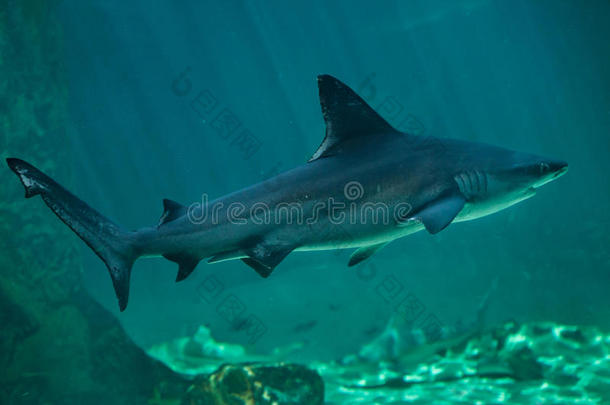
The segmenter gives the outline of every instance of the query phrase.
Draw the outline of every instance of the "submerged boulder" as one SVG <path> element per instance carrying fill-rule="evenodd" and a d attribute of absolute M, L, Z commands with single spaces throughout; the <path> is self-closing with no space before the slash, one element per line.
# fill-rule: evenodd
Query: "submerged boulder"
<path fill-rule="evenodd" d="M 311 405 L 324 404 L 324 385 L 321 377 L 315 372 L 301 365 L 281 363 L 272 364 L 256 363 L 222 365 L 217 371 L 205 377 L 197 378 L 189 390 L 182 403 L 184 405 L 289 405 Z"/>

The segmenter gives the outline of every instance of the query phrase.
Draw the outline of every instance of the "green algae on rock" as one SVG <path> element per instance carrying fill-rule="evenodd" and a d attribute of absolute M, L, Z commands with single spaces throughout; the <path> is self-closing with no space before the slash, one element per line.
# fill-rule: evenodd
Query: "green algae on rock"
<path fill-rule="evenodd" d="M 206 377 L 197 378 L 190 388 L 183 402 L 184 405 L 204 404 L 211 405 L 322 405 L 324 401 L 324 384 L 320 376 L 315 372 L 301 365 L 282 363 L 246 363 L 223 365 L 215 372 Z"/>

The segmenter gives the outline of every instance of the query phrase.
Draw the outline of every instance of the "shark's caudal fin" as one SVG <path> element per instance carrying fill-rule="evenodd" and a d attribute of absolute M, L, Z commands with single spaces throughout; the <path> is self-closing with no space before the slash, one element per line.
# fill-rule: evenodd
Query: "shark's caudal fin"
<path fill-rule="evenodd" d="M 14 158 L 7 158 L 7 164 L 18 176 L 25 188 L 25 197 L 29 198 L 40 194 L 43 200 L 56 215 L 67 225 L 103 260 L 108 268 L 119 303 L 120 311 L 125 310 L 128 301 L 130 273 L 132 266 L 138 255 L 134 250 L 132 233 L 126 231 L 97 212 L 49 177 L 25 161 Z"/>

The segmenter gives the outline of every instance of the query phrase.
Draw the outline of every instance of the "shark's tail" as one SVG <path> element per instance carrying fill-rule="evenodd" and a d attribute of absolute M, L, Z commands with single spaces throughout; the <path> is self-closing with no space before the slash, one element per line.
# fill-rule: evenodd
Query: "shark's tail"
<path fill-rule="evenodd" d="M 8 157 L 7 162 L 9 167 L 18 175 L 25 188 L 25 197 L 29 198 L 39 194 L 52 211 L 82 239 L 105 263 L 110 273 L 121 312 L 125 309 L 128 301 L 130 276 L 132 265 L 139 255 L 134 246 L 135 239 L 134 234 L 125 230 L 100 214 L 49 177 L 33 166 L 22 160 Z"/>

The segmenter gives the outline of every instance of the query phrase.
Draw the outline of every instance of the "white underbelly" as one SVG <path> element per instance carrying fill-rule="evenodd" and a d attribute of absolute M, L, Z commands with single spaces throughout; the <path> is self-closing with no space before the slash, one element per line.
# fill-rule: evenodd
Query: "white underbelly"
<path fill-rule="evenodd" d="M 399 227 L 395 226 L 389 227 L 385 232 L 381 232 L 377 234 L 360 237 L 346 238 L 345 240 L 341 240 L 318 242 L 311 243 L 297 248 L 296 251 L 307 251 L 330 250 L 337 249 L 356 248 L 374 245 L 381 243 L 385 243 L 425 229 L 422 223 L 418 221 L 410 221 L 408 225 Z"/>
<path fill-rule="evenodd" d="M 535 190 L 527 190 L 519 193 L 507 194 L 503 198 L 489 199 L 479 202 L 467 202 L 464 207 L 456 217 L 453 222 L 459 222 L 472 220 L 495 213 L 531 197 L 535 194 Z"/>

